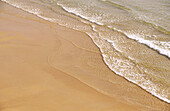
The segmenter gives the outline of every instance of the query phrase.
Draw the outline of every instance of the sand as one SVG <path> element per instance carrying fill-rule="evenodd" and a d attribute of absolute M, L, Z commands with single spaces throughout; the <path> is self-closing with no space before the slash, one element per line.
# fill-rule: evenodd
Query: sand
<path fill-rule="evenodd" d="M 168 111 L 168 104 L 160 100 L 146 92 L 137 86 L 127 81 L 123 78 L 114 74 L 104 63 L 102 60 L 101 54 L 99 50 L 92 41 L 86 34 L 64 27 L 50 23 L 24 11 L 15 8 L 4 3 L 0 2 L 0 111 L 133 111 L 146 110 L 155 111 L 157 110 Z M 124 99 L 125 95 L 128 98 L 136 97 L 136 100 L 129 102 Z M 115 80 L 116 85 L 108 81 L 108 78 Z M 133 93 L 129 92 L 125 92 L 127 88 L 133 89 Z"/>

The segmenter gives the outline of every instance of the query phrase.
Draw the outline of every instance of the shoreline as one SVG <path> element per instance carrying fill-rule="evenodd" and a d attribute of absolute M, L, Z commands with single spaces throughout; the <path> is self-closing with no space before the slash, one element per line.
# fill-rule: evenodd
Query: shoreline
<path fill-rule="evenodd" d="M 120 77 L 111 72 L 109 68 L 104 64 L 98 48 L 94 44 L 91 39 L 87 35 L 77 31 L 56 25 L 55 26 L 46 21 L 35 16 L 1 2 L 0 2 L 8 13 L 9 12 L 18 15 L 18 16 L 11 15 L 0 12 L 0 22 L 2 26 L 0 36 L 4 39 L 0 39 L 1 45 L 1 57 L 3 62 L 0 65 L 2 74 L 0 74 L 1 78 L 0 98 L 0 108 L 2 111 L 8 110 L 5 108 L 12 108 L 11 110 L 23 111 L 32 110 L 44 111 L 48 110 L 52 111 L 57 109 L 63 111 L 79 110 L 83 107 L 85 111 L 87 110 L 92 111 L 104 109 L 109 111 L 112 110 L 125 111 L 128 109 L 134 111 L 147 109 L 146 107 L 122 100 L 116 94 L 123 93 L 121 88 L 127 87 L 122 85 L 120 89 L 118 85 L 127 83 L 132 88 L 137 89 L 142 96 L 151 98 L 150 101 L 154 100 L 154 104 L 149 105 L 149 107 L 157 107 L 158 111 L 162 109 L 168 109 L 168 104 L 157 99 L 140 88 Z M 103 79 L 102 73 L 106 73 L 107 78 L 112 78 L 119 82 L 112 86 L 112 83 Z M 109 93 L 116 93 L 115 97 L 106 96 L 100 93 L 103 91 L 100 89 L 108 90 Z M 33 18 L 35 21 L 18 17 L 20 14 L 26 18 Z M 63 104 L 69 107 L 62 107 Z M 47 61 L 49 57 L 51 61 Z M 85 80 L 83 84 L 81 80 Z M 99 88 L 97 92 L 95 88 Z M 121 90 L 116 92 L 117 89 Z M 48 25 L 52 25 L 52 28 Z M 42 103 L 44 107 L 41 107 Z M 138 92 L 133 93 L 137 94 Z M 75 101 L 75 97 L 77 96 Z"/>

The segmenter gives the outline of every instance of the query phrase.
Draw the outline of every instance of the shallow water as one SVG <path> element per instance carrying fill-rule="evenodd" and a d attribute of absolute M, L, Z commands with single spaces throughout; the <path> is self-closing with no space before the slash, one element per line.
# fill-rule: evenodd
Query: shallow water
<path fill-rule="evenodd" d="M 170 103 L 170 59 L 169 61 L 170 53 L 170 38 L 169 33 L 170 25 L 169 26 L 170 7 L 169 9 L 170 1 L 168 0 L 2 0 L 18 8 L 20 8 L 28 12 L 35 14 L 40 17 L 51 22 L 77 30 L 83 32 L 87 34 L 91 37 L 93 41 L 99 48 L 102 54 L 104 60 L 106 64 L 111 70 L 117 74 L 122 76 L 128 80 L 136 84 L 157 97 L 169 103 Z"/>

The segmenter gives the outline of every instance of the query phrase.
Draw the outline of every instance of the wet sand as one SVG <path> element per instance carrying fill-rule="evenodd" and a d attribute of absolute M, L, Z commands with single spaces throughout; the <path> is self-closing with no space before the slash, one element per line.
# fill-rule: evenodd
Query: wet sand
<path fill-rule="evenodd" d="M 169 105 L 146 92 L 137 86 L 127 81 L 123 78 L 114 74 L 109 69 L 102 60 L 101 54 L 99 50 L 92 41 L 86 34 L 54 24 L 48 22 L 33 15 L 0 2 L 0 75 L 0 111 L 138 111 L 142 110 L 155 111 L 168 111 Z"/>

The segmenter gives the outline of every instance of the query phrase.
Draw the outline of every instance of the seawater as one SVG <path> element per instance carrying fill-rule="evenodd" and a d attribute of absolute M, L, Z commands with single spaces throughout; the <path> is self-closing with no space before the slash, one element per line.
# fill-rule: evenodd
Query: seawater
<path fill-rule="evenodd" d="M 170 103 L 170 39 L 170 23 L 169 19 L 170 15 L 170 0 L 1 0 L 16 7 L 26 11 L 34 14 L 48 21 L 80 31 L 81 31 L 87 34 L 91 37 L 93 41 L 99 48 L 102 54 L 103 59 L 107 66 L 114 72 L 119 75 L 136 84 L 153 95 L 169 103 Z"/>

